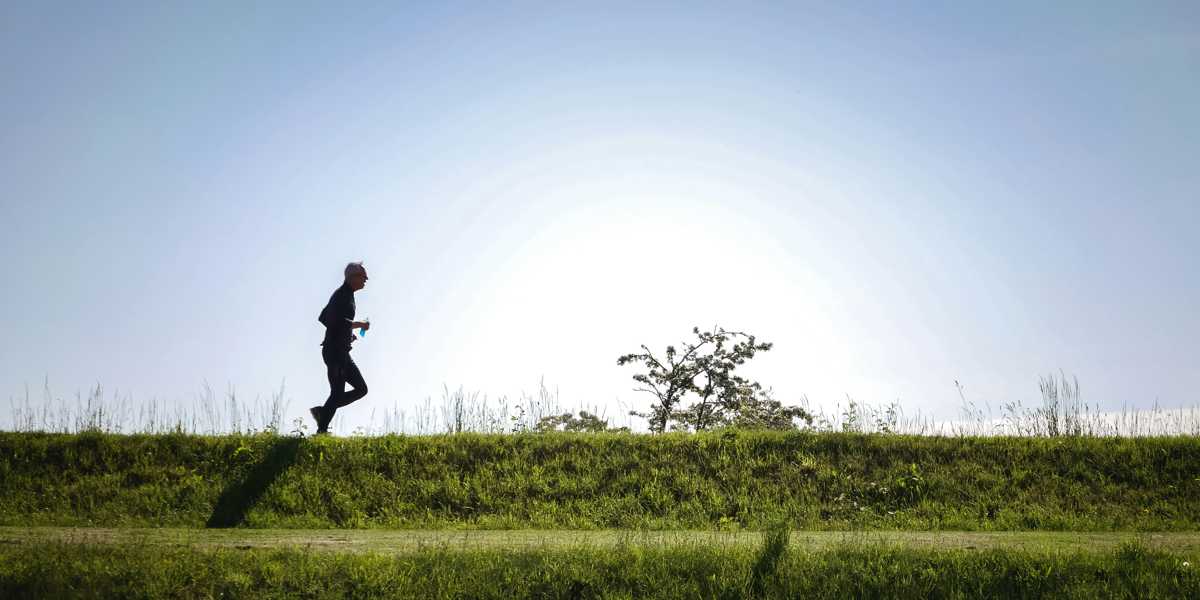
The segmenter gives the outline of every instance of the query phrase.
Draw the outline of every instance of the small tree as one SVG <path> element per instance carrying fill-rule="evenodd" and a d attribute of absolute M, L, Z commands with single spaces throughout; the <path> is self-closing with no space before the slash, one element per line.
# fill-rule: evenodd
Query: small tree
<path fill-rule="evenodd" d="M 681 350 L 669 345 L 660 358 L 642 344 L 642 352 L 623 355 L 616 360 L 618 365 L 643 364 L 648 372 L 635 374 L 632 378 L 642 386 L 635 390 L 652 394 L 657 400 L 648 413 L 630 413 L 648 419 L 651 431 L 662 432 L 674 421 L 677 429 L 705 430 L 725 423 L 745 404 L 752 401 L 762 393 L 762 386 L 734 373 L 735 369 L 754 356 L 757 352 L 771 350 L 772 343 L 758 342 L 754 336 L 743 332 L 728 331 L 715 326 L 712 331 L 702 331 L 696 326 L 692 331 L 698 340 L 682 342 Z M 697 396 L 699 401 L 684 409 L 680 408 L 681 401 L 690 394 Z"/>

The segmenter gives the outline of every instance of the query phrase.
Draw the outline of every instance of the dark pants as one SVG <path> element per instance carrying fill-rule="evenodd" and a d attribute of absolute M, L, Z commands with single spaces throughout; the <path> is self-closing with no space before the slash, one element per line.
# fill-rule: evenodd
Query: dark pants
<path fill-rule="evenodd" d="M 327 376 L 330 387 L 330 394 L 324 406 L 332 412 L 353 402 L 365 396 L 368 392 L 368 388 L 357 366 L 350 356 L 349 350 L 323 347 L 322 355 L 327 368 Z M 350 391 L 345 390 L 347 382 L 354 388 Z"/>

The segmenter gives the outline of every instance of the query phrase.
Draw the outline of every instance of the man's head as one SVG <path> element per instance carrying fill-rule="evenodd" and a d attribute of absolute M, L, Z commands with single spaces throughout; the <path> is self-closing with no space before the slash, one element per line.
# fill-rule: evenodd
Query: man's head
<path fill-rule="evenodd" d="M 357 291 L 363 289 L 368 278 L 367 273 L 361 262 L 352 262 L 346 265 L 344 272 L 344 278 L 346 283 L 350 286 L 353 291 Z"/>

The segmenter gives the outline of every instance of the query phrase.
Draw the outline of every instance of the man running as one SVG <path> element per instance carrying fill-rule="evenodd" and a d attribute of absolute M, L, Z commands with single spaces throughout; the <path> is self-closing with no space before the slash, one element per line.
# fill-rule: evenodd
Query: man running
<path fill-rule="evenodd" d="M 330 387 L 330 394 L 324 405 L 311 407 L 310 413 L 316 421 L 318 434 L 328 434 L 328 427 L 337 409 L 347 405 L 365 396 L 368 388 L 357 366 L 350 356 L 354 329 L 370 330 L 370 322 L 354 321 L 355 307 L 354 292 L 363 289 L 368 278 L 366 271 L 361 262 L 353 262 L 346 265 L 344 272 L 344 282 L 332 295 L 319 317 L 319 321 L 327 328 L 322 346 L 322 356 L 327 368 L 327 376 Z M 350 391 L 345 390 L 347 382 L 354 388 Z"/>

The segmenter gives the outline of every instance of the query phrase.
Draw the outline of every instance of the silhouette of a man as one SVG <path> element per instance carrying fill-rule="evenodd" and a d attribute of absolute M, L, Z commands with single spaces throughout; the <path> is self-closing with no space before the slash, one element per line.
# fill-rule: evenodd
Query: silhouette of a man
<path fill-rule="evenodd" d="M 361 262 L 353 262 L 346 265 L 344 272 L 344 283 L 334 291 L 325 307 L 320 313 L 319 320 L 326 328 L 322 349 L 322 356 L 327 368 L 327 376 L 331 392 L 323 406 L 314 406 L 309 410 L 316 422 L 318 435 L 328 433 L 328 426 L 337 410 L 365 396 L 368 388 L 357 366 L 350 355 L 354 329 L 370 330 L 370 323 L 355 321 L 355 307 L 354 292 L 363 289 L 368 278 L 367 273 Z M 354 388 L 350 391 L 345 390 L 347 382 Z"/>

